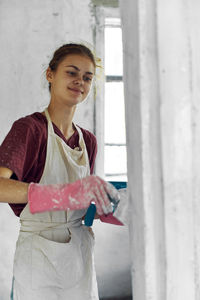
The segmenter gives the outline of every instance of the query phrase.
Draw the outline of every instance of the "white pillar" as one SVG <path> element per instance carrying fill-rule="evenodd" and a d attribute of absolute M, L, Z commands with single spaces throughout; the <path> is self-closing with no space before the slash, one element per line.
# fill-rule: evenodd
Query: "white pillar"
<path fill-rule="evenodd" d="M 189 2 L 188 8 L 189 10 L 188 19 L 190 23 L 190 29 L 191 63 L 192 81 L 191 79 L 192 97 L 192 119 L 193 133 L 192 140 L 193 148 L 192 146 L 193 154 L 192 162 L 193 166 L 193 205 L 194 213 L 193 217 L 195 233 L 194 242 L 195 240 L 195 250 L 194 248 L 195 255 L 194 259 L 195 275 L 195 300 L 200 299 L 200 153 L 200 100 L 199 102 L 200 96 L 200 57 L 199 53 L 200 45 L 200 22 L 199 18 L 200 6 L 200 2 L 197 0 L 193 0 Z"/>
<path fill-rule="evenodd" d="M 200 238 L 199 240 L 200 218 L 199 186 L 200 182 L 200 161 L 198 157 L 200 152 L 199 107 L 199 70 L 200 22 L 198 16 L 200 9 L 199 1 L 192 1 L 120 0 L 122 20 L 124 49 L 124 70 L 126 113 L 128 172 L 129 190 L 132 213 L 132 223 L 130 227 L 132 263 L 133 300 L 145 300 L 149 299 L 158 300 L 198 300 L 199 296 Z"/>
<path fill-rule="evenodd" d="M 193 207 L 194 203 L 193 188 L 193 177 L 194 173 L 193 166 L 193 105 L 192 101 L 193 71 L 193 50 L 191 46 L 191 30 L 194 24 L 192 18 L 189 20 L 190 12 L 189 1 L 183 1 L 177 0 L 173 2 L 162 1 L 157 7 L 159 66 L 160 89 L 161 101 L 161 108 L 160 112 L 161 118 L 163 169 L 165 205 L 166 258 L 167 264 L 166 273 L 167 277 L 166 286 L 166 300 L 198 299 L 195 296 L 195 275 L 194 270 L 195 266 L 194 221 Z M 191 5 L 192 15 L 196 8 L 193 3 Z"/>

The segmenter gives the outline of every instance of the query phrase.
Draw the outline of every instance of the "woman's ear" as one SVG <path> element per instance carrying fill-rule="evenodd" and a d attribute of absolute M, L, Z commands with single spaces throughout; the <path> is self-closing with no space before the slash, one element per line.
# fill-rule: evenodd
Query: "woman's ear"
<path fill-rule="evenodd" d="M 46 77 L 47 81 L 51 83 L 53 78 L 53 72 L 50 68 L 49 66 L 48 69 L 46 71 Z"/>

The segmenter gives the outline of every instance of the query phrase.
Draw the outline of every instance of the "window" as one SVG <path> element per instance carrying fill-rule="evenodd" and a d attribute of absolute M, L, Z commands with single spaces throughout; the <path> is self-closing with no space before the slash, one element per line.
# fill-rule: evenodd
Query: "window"
<path fill-rule="evenodd" d="M 105 74 L 105 78 L 97 81 L 95 99 L 95 106 L 94 123 L 95 133 L 98 143 L 98 153 L 96 161 L 96 174 L 104 178 L 108 181 L 127 181 L 126 152 L 125 123 L 124 102 L 123 83 L 122 34 L 118 1 L 114 0 L 104 1 L 91 0 L 95 3 L 94 10 L 95 21 L 94 38 L 95 44 L 96 46 L 97 56 L 101 58 L 103 63 Z"/>
<path fill-rule="evenodd" d="M 127 181 L 126 158 L 126 148 L 125 125 L 124 99 L 123 84 L 123 62 L 122 39 L 121 23 L 119 18 L 105 18 L 104 45 L 105 52 L 104 56 L 105 68 L 105 73 L 106 77 L 105 82 L 104 117 L 104 167 L 105 179 L 111 181 Z"/>

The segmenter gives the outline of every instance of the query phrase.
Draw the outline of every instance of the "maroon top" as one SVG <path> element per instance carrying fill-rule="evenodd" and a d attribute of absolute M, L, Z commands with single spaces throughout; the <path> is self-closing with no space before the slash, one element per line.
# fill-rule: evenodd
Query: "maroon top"
<path fill-rule="evenodd" d="M 37 112 L 35 113 L 15 121 L 10 131 L 0 147 L 0 166 L 8 168 L 13 171 L 12 179 L 14 179 L 29 183 L 32 182 L 38 183 L 40 181 L 43 171 L 46 159 L 47 139 L 47 118 L 41 113 Z M 81 129 L 86 146 L 90 165 L 90 173 L 93 173 L 94 166 L 97 150 L 97 145 L 96 138 L 92 133 L 87 130 L 80 128 Z M 56 134 L 64 140 L 69 147 L 73 148 L 78 147 L 79 136 L 77 131 L 67 140 L 55 124 L 52 125 Z M 9 204 L 18 217 L 26 204 Z"/>

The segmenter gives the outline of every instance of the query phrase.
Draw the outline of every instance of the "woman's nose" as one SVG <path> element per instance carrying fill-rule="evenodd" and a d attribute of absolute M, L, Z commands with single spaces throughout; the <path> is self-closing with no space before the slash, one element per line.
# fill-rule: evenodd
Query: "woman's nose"
<path fill-rule="evenodd" d="M 80 85 L 84 83 L 84 81 L 82 77 L 81 76 L 77 77 L 74 81 L 74 83 L 78 85 L 79 83 Z"/>

